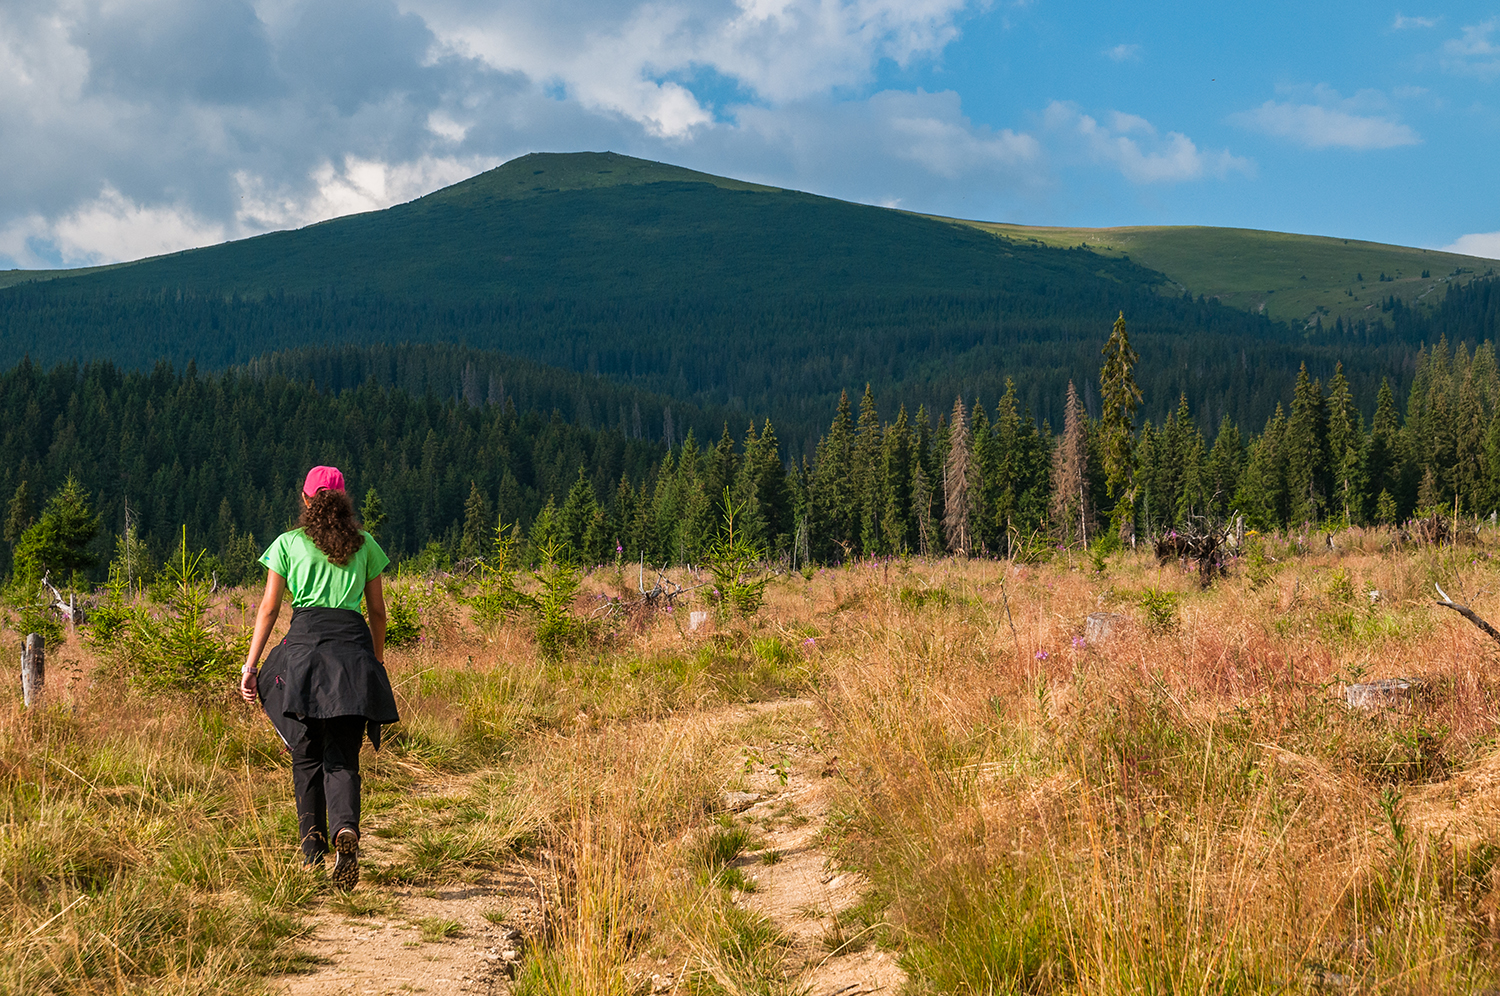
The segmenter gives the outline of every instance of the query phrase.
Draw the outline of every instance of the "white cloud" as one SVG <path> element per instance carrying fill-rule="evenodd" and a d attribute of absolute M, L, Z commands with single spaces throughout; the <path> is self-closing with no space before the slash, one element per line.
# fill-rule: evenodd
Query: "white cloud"
<path fill-rule="evenodd" d="M 1500 44 L 1492 38 L 1500 22 L 1500 18 L 1492 17 L 1476 25 L 1463 26 L 1461 37 L 1447 40 L 1443 46 L 1441 56 L 1443 67 L 1451 71 L 1487 79 L 1500 75 Z"/>
<path fill-rule="evenodd" d="M 1438 24 L 1439 19 L 1419 16 L 1405 16 L 1398 12 L 1395 17 L 1392 27 L 1396 30 L 1404 30 L 1416 28 L 1432 28 Z"/>
<path fill-rule="evenodd" d="M 956 20 L 969 0 L 739 0 L 735 2 L 619 3 L 591 0 L 536 5 L 532 0 L 503 0 L 479 12 L 461 0 L 407 0 L 409 9 L 420 13 L 446 48 L 478 59 L 496 70 L 522 73 L 533 80 L 554 82 L 586 106 L 623 115 L 661 137 L 682 139 L 712 122 L 713 114 L 681 79 L 709 72 L 738 85 L 753 99 L 776 104 L 809 99 L 836 88 L 869 82 L 881 58 L 903 65 L 920 56 L 936 54 L 958 35 Z"/>
<path fill-rule="evenodd" d="M 1331 88 L 1321 84 L 1305 92 L 1312 102 L 1281 101 L 1269 100 L 1257 108 L 1229 115 L 1230 123 L 1315 149 L 1338 147 L 1359 150 L 1383 149 L 1419 144 L 1422 139 L 1412 128 L 1386 115 L 1368 112 L 1385 110 L 1388 103 L 1383 94 L 1372 90 L 1361 91 L 1349 98 L 1344 98 Z"/>
<path fill-rule="evenodd" d="M 1141 45 L 1121 43 L 1105 51 L 1105 55 L 1115 62 L 1138 61 L 1141 53 Z"/>
<path fill-rule="evenodd" d="M 277 187 L 264 178 L 240 172 L 234 176 L 241 193 L 235 220 L 240 233 L 246 234 L 301 226 L 336 217 L 381 209 L 410 200 L 469 177 L 498 164 L 499 160 L 480 158 L 465 159 L 425 157 L 414 162 L 394 164 L 348 156 L 338 168 L 326 161 L 311 173 L 313 188 L 309 193 L 300 185 Z"/>
<path fill-rule="evenodd" d="M 1252 175 L 1255 167 L 1249 160 L 1234 156 L 1226 150 L 1202 151 L 1185 134 L 1173 131 L 1161 136 L 1150 122 L 1136 115 L 1112 112 L 1107 125 L 1081 112 L 1071 103 L 1055 101 L 1045 109 L 1043 117 L 1046 129 L 1066 140 L 1070 138 L 1081 143 L 1084 153 L 1094 160 L 1111 164 L 1132 182 L 1139 184 L 1182 182 L 1210 177 L 1224 178 L 1233 173 Z"/>
<path fill-rule="evenodd" d="M 958 94 L 951 92 L 881 91 L 862 101 L 805 101 L 779 108 L 747 107 L 738 109 L 736 126 L 716 129 L 699 139 L 696 152 L 713 160 L 739 162 L 741 176 L 775 184 L 781 176 L 799 176 L 813 189 L 847 199 L 886 205 L 898 203 L 923 210 L 965 210 L 975 216 L 1033 194 L 1046 185 L 1047 165 L 1041 143 L 1031 134 L 976 126 L 963 115 Z M 973 186 L 993 192 L 993 196 L 959 209 L 963 192 Z M 880 169 L 844 169 L 848 163 L 880 164 Z M 915 206 L 906 191 L 920 191 L 922 204 Z"/>
<path fill-rule="evenodd" d="M 1466 234 L 1461 236 L 1450 245 L 1442 247 L 1442 251 L 1457 253 L 1491 259 L 1500 259 L 1500 232 Z"/>
<path fill-rule="evenodd" d="M 151 256 L 223 242 L 227 235 L 223 225 L 197 216 L 183 205 L 142 205 L 134 202 L 112 187 L 106 187 L 95 199 L 50 222 L 34 215 L 11 226 L 0 238 L 0 248 L 7 249 L 14 258 L 26 259 L 34 266 L 38 261 L 32 248 L 38 242 L 49 244 L 67 266 L 88 265 Z"/>
<path fill-rule="evenodd" d="M 855 200 L 972 217 L 998 217 L 1050 195 L 1057 162 L 1091 163 L 1145 184 L 1248 172 L 1251 164 L 1125 113 L 1073 118 L 1062 130 L 972 122 L 958 93 L 876 89 L 882 64 L 912 67 L 940 59 L 968 14 L 992 0 L 493 0 L 57 0 L 32 0 L 0 8 L 0 266 L 110 261 L 249 235 L 399 203 L 531 150 L 606 149 Z M 1135 58 L 1141 50 L 1125 44 L 1105 56 Z"/>

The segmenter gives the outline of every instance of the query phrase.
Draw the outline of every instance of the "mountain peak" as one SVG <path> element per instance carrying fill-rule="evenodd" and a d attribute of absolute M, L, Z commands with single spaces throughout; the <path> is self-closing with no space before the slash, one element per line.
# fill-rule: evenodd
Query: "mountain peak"
<path fill-rule="evenodd" d="M 435 192 L 420 200 L 432 202 L 460 202 L 495 199 L 518 200 L 552 193 L 667 182 L 676 183 L 702 183 L 729 190 L 776 192 L 778 188 L 718 176 L 664 163 L 606 152 L 532 153 L 521 156 L 467 180 Z"/>

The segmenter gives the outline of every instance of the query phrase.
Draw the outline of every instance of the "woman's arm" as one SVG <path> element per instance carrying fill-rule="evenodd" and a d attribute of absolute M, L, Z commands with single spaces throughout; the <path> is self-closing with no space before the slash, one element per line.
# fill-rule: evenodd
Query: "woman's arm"
<path fill-rule="evenodd" d="M 286 579 L 275 571 L 268 571 L 265 590 L 258 610 L 251 643 L 243 670 L 240 691 L 245 701 L 253 703 L 257 700 L 256 677 L 259 660 L 278 617 L 286 587 Z"/>
<path fill-rule="evenodd" d="M 372 636 L 375 658 L 383 663 L 387 621 L 387 612 L 383 594 L 382 578 L 378 575 L 368 580 L 364 592 L 369 625 Z"/>

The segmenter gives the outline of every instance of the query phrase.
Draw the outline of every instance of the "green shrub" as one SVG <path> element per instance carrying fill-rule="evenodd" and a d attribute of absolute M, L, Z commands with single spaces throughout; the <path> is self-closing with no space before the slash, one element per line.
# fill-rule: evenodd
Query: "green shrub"
<path fill-rule="evenodd" d="M 581 628 L 572 615 L 573 602 L 581 585 L 581 577 L 557 543 L 550 541 L 540 550 L 543 560 L 542 568 L 533 575 L 540 585 L 540 592 L 536 599 L 539 619 L 536 631 L 536 640 L 545 657 L 555 660 L 560 657 L 564 649 L 576 642 Z"/>
<path fill-rule="evenodd" d="M 724 488 L 726 517 L 719 533 L 709 546 L 706 556 L 706 564 L 714 580 L 712 599 L 721 609 L 733 608 L 742 617 L 752 616 L 758 612 L 764 600 L 764 593 L 771 577 L 759 566 L 764 558 L 764 549 L 749 542 L 737 521 L 741 509 L 732 502 L 729 489 Z"/>
<path fill-rule="evenodd" d="M 398 647 L 408 645 L 416 641 L 421 634 L 422 628 L 421 620 L 415 609 L 411 606 L 407 593 L 393 588 L 387 592 L 387 625 L 385 641 L 386 645 Z"/>
<path fill-rule="evenodd" d="M 238 674 L 251 638 L 249 628 L 234 630 L 206 618 L 212 596 L 210 581 L 202 575 L 203 550 L 191 555 L 187 548 L 185 527 L 178 555 L 168 561 L 152 590 L 160 609 L 156 613 L 145 607 L 133 610 L 115 639 L 115 652 L 121 656 L 132 676 L 148 686 L 201 689 L 232 680 Z"/>
<path fill-rule="evenodd" d="M 1140 604 L 1145 614 L 1148 626 L 1163 633 L 1177 628 L 1179 612 L 1179 593 L 1152 587 L 1148 587 L 1141 593 Z"/>
<path fill-rule="evenodd" d="M 473 611 L 474 620 L 490 637 L 500 622 L 525 608 L 537 608 L 536 600 L 516 587 L 516 572 L 510 565 L 519 534 L 518 526 L 497 526 L 490 556 L 479 565 L 480 577 L 476 593 L 468 599 Z"/>

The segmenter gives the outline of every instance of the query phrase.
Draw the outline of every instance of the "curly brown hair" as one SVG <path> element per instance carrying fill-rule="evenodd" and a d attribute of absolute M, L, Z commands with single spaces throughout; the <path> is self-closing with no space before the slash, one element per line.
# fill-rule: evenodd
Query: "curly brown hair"
<path fill-rule="evenodd" d="M 299 525 L 333 564 L 344 566 L 362 548 L 365 538 L 355 517 L 351 499 L 344 490 L 323 489 L 310 498 L 304 508 Z"/>

